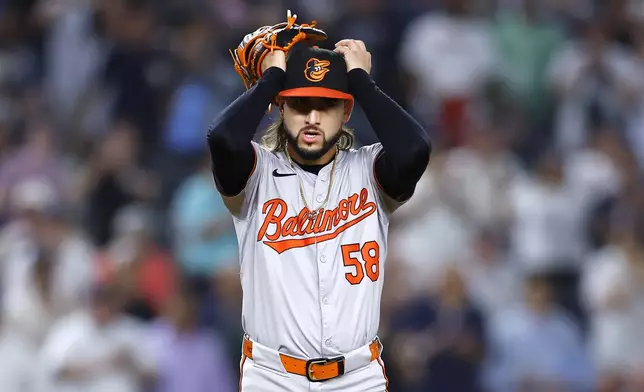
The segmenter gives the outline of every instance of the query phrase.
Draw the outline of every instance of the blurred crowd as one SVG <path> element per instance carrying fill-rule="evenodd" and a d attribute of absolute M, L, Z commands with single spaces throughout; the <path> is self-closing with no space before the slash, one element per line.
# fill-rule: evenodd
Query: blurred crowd
<path fill-rule="evenodd" d="M 644 390 L 644 99 L 644 0 L 0 0 L 0 392 L 230 392 L 236 390 L 242 340 L 237 245 L 231 219 L 213 185 L 205 136 L 210 120 L 244 89 L 228 54 L 250 30 L 283 21 L 290 8 L 304 24 L 314 19 L 329 35 L 326 47 L 345 37 L 363 40 L 373 57 L 373 75 L 380 87 L 425 125 L 435 145 L 432 160 L 411 201 L 397 211 L 391 223 L 381 330 L 391 392 L 449 391 L 460 392 L 615 392 Z M 357 146 L 378 141 L 358 106 L 350 124 L 356 131 Z"/>

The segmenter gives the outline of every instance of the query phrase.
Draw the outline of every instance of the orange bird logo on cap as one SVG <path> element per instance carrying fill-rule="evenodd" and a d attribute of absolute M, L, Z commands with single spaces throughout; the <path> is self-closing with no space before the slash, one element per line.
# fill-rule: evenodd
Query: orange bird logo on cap
<path fill-rule="evenodd" d="M 312 82 L 318 82 L 322 81 L 326 73 L 329 72 L 328 66 L 330 65 L 330 61 L 326 60 L 320 60 L 316 58 L 312 58 L 307 61 L 305 68 L 304 73 L 306 79 Z"/>

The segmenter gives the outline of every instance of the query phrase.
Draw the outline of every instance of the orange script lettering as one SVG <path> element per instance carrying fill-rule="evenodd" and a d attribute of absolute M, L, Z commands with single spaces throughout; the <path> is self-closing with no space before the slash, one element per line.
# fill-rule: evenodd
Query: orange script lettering
<path fill-rule="evenodd" d="M 261 241 L 279 253 L 290 249 L 308 246 L 312 244 L 331 240 L 349 228 L 364 220 L 376 211 L 376 204 L 372 201 L 368 201 L 368 190 L 364 188 L 358 193 L 353 194 L 339 202 L 337 207 L 331 210 L 320 210 L 313 220 L 309 219 L 309 212 L 308 208 L 303 208 L 297 215 L 286 217 L 287 205 L 284 200 L 277 198 L 266 201 L 262 208 L 262 212 L 265 216 L 257 237 L 257 241 Z"/>

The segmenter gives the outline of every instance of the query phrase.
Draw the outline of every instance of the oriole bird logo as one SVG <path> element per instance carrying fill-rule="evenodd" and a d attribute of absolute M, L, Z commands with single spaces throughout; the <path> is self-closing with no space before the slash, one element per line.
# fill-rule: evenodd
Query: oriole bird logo
<path fill-rule="evenodd" d="M 327 72 L 329 72 L 328 66 L 330 65 L 330 61 L 326 60 L 320 60 L 316 58 L 312 58 L 307 61 L 306 66 L 304 72 L 306 79 L 313 82 L 320 82 L 324 77 Z"/>

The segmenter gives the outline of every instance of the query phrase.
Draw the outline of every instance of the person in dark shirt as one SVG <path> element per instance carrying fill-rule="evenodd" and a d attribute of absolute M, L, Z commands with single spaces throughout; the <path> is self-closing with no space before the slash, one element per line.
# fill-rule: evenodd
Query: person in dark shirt
<path fill-rule="evenodd" d="M 449 269 L 445 274 L 438 295 L 434 298 L 419 298 L 406 303 L 394 315 L 391 327 L 394 345 L 401 349 L 394 354 L 396 370 L 401 380 L 400 390 L 408 392 L 440 392 L 444 391 L 473 392 L 481 391 L 479 375 L 484 352 L 484 315 L 468 300 L 462 278 L 456 269 Z"/>

